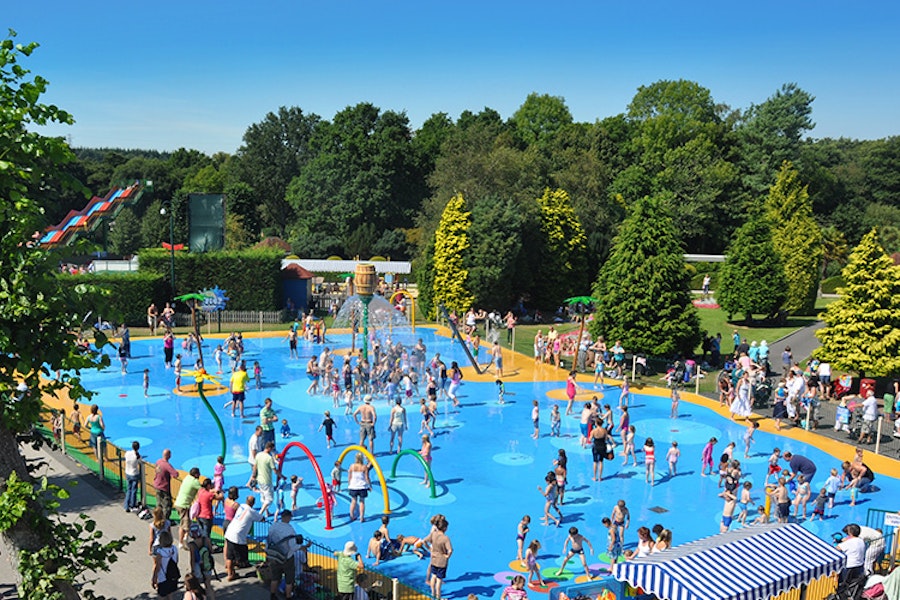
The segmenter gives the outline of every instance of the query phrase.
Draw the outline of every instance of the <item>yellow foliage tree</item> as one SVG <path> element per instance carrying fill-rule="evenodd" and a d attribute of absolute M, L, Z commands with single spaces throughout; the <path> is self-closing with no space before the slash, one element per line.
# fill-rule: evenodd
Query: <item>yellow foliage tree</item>
<path fill-rule="evenodd" d="M 475 297 L 468 287 L 468 270 L 464 267 L 465 255 L 470 246 L 468 233 L 471 222 L 471 214 L 462 195 L 458 194 L 450 199 L 445 207 L 435 234 L 432 305 L 432 314 L 441 303 L 449 310 L 462 312 L 471 307 Z"/>

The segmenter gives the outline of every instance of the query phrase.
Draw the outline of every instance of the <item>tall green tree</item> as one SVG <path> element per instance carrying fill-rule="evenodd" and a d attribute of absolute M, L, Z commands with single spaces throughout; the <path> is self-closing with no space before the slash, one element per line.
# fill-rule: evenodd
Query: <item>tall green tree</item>
<path fill-rule="evenodd" d="M 552 308 L 560 305 L 565 298 L 577 295 L 583 295 L 588 283 L 586 268 L 586 234 L 572 206 L 568 193 L 564 190 L 547 188 L 537 202 L 541 245 L 539 259 L 535 267 L 535 285 L 532 291 L 533 299 L 538 306 Z"/>
<path fill-rule="evenodd" d="M 433 310 L 442 303 L 449 310 L 460 312 L 468 310 L 473 304 L 474 298 L 469 281 L 469 273 L 466 267 L 466 254 L 470 247 L 469 229 L 471 225 L 471 214 L 462 195 L 458 194 L 448 201 L 435 234 L 433 262 L 434 269 L 432 298 Z"/>
<path fill-rule="evenodd" d="M 799 174 L 790 162 L 785 162 L 779 171 L 774 184 L 770 189 L 765 205 L 768 216 L 773 225 L 773 245 L 782 262 L 788 286 L 788 296 L 783 308 L 790 313 L 809 314 L 814 310 L 824 249 L 821 230 L 812 214 L 812 207 L 807 188 L 800 180 Z"/>
<path fill-rule="evenodd" d="M 535 146 L 539 149 L 545 150 L 557 135 L 561 129 L 573 122 L 572 116 L 562 97 L 532 92 L 512 116 L 512 121 L 515 127 L 516 134 L 527 146 Z"/>
<path fill-rule="evenodd" d="M 767 217 L 758 211 L 746 223 L 737 230 L 735 238 L 728 249 L 726 260 L 720 270 L 720 283 L 716 293 L 716 299 L 720 306 L 730 315 L 743 314 L 747 321 L 752 321 L 753 315 L 774 315 L 780 310 L 787 297 L 787 284 L 782 263 L 772 244 L 772 227 Z"/>
<path fill-rule="evenodd" d="M 865 235 L 851 254 L 842 274 L 846 285 L 839 290 L 840 297 L 828 306 L 822 316 L 826 326 L 816 332 L 821 345 L 814 353 L 816 357 L 829 362 L 836 368 L 874 376 L 894 375 L 900 373 L 900 270 L 887 255 L 878 241 L 877 229 Z"/>
<path fill-rule="evenodd" d="M 109 230 L 108 236 L 109 246 L 109 250 L 114 254 L 123 256 L 134 254 L 141 248 L 141 224 L 134 211 L 131 207 L 126 207 L 121 210 L 114 221 L 108 224 Z"/>
<path fill-rule="evenodd" d="M 74 186 L 55 165 L 66 165 L 75 157 L 62 139 L 43 136 L 34 130 L 53 123 L 72 124 L 72 116 L 59 108 L 39 102 L 49 83 L 44 78 L 31 75 L 21 62 L 35 50 L 38 44 L 16 44 L 12 30 L 9 37 L 0 41 L 0 227 L 0 324 L 0 347 L 7 349 L 0 354 L 0 548 L 19 574 L 17 583 L 18 596 L 32 600 L 95 597 L 87 588 L 80 592 L 75 586 L 90 582 L 90 575 L 114 562 L 126 539 L 103 543 L 93 521 L 83 515 L 73 521 L 62 521 L 56 513 L 58 499 L 67 493 L 45 481 L 34 481 L 21 451 L 22 439 L 31 439 L 43 408 L 42 395 L 67 392 L 74 401 L 90 396 L 80 382 L 80 371 L 108 364 L 108 358 L 80 350 L 73 332 L 77 331 L 88 298 L 80 286 L 64 289 L 58 282 L 53 256 L 28 242 L 42 223 L 42 209 L 34 199 L 33 192 L 50 184 Z M 56 379 L 52 374 L 58 370 L 77 373 Z M 96 341 L 101 347 L 104 341 L 101 334 Z"/>
<path fill-rule="evenodd" d="M 514 200 L 489 197 L 472 202 L 472 221 L 469 231 L 471 245 L 468 254 L 469 285 L 474 295 L 474 304 L 481 307 L 502 309 L 511 306 L 522 282 L 517 275 L 518 261 L 521 252 L 524 235 L 523 230 L 527 217 Z"/>
<path fill-rule="evenodd" d="M 701 340 L 699 318 L 691 298 L 689 274 L 684 261 L 681 241 L 672 218 L 668 211 L 668 198 L 644 197 L 633 204 L 616 237 L 611 254 L 598 275 L 593 295 L 597 299 L 595 317 L 590 326 L 593 336 L 604 336 L 609 340 L 620 339 L 627 350 L 644 352 L 660 357 L 691 353 Z"/>

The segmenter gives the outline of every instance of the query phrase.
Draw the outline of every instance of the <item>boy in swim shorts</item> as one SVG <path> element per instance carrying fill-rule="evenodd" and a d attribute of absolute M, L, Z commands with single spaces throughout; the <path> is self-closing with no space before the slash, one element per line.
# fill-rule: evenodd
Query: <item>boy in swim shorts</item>
<path fill-rule="evenodd" d="M 564 543 L 563 553 L 566 555 L 556 575 L 561 576 L 569 560 L 578 555 L 581 561 L 586 574 L 590 579 L 591 575 L 585 558 L 584 549 L 585 543 L 590 549 L 591 554 L 595 553 L 593 547 L 589 540 L 579 533 L 577 527 L 572 526 L 569 530 L 569 534 Z"/>

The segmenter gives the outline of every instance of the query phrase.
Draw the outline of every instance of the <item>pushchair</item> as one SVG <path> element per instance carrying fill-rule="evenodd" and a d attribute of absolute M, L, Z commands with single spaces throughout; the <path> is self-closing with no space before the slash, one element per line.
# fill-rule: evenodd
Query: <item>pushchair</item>
<path fill-rule="evenodd" d="M 767 408 L 771 399 L 772 389 L 772 385 L 767 379 L 763 379 L 754 386 L 753 393 L 753 408 Z"/>
<path fill-rule="evenodd" d="M 835 398 L 839 400 L 844 396 L 849 393 L 852 387 L 852 375 L 842 375 L 837 380 L 832 383 Z"/>
<path fill-rule="evenodd" d="M 826 600 L 861 600 L 867 578 L 863 572 L 860 576 L 850 577 L 839 582 L 835 592 L 826 598 Z"/>
<path fill-rule="evenodd" d="M 859 439 L 863 425 L 863 412 L 861 404 L 847 405 L 851 412 L 850 430 L 848 436 L 850 439 Z"/>

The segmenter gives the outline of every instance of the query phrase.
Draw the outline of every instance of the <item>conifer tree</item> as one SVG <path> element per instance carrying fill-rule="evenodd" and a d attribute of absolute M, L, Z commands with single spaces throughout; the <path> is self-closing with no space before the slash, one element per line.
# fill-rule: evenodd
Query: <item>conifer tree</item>
<path fill-rule="evenodd" d="M 701 338 L 699 319 L 691 298 L 689 275 L 683 257 L 682 244 L 672 219 L 665 207 L 666 198 L 646 197 L 637 201 L 621 225 L 610 256 L 601 269 L 594 288 L 594 296 L 597 300 L 595 317 L 590 327 L 593 336 L 603 335 L 608 340 L 620 339 L 627 350 L 644 352 L 659 356 L 690 353 L 695 349 Z"/>
<path fill-rule="evenodd" d="M 467 206 L 462 194 L 457 194 L 450 199 L 445 207 L 435 234 L 433 261 L 434 269 L 432 301 L 433 310 L 441 304 L 445 305 L 448 311 L 454 310 L 458 312 L 468 310 L 474 302 L 474 296 L 468 286 L 468 271 L 465 267 L 465 254 L 470 245 L 468 232 L 471 224 L 471 212 L 467 210 Z"/>
<path fill-rule="evenodd" d="M 773 246 L 771 222 L 762 214 L 753 215 L 738 231 L 727 252 L 726 260 L 720 271 L 720 286 L 716 293 L 716 299 L 719 304 L 729 315 L 743 314 L 749 322 L 754 314 L 771 315 L 779 311 L 787 297 L 787 284 L 782 263 Z"/>
<path fill-rule="evenodd" d="M 542 196 L 537 200 L 542 242 L 539 262 L 537 266 L 536 285 L 532 295 L 537 305 L 551 308 L 560 304 L 566 297 L 583 294 L 588 280 L 585 276 L 587 262 L 586 257 L 586 234 L 574 210 L 568 193 L 561 189 L 546 188 Z"/>
<path fill-rule="evenodd" d="M 782 262 L 788 287 L 784 309 L 790 313 L 811 314 L 814 310 L 820 274 L 820 267 L 824 252 L 821 230 L 812 215 L 812 206 L 807 187 L 801 183 L 798 172 L 789 161 L 785 161 L 777 174 L 775 183 L 770 189 L 766 202 L 766 210 L 773 224 L 773 245 Z"/>
<path fill-rule="evenodd" d="M 847 265 L 842 272 L 846 287 L 838 289 L 840 297 L 826 309 L 822 316 L 827 326 L 815 332 L 822 345 L 813 353 L 819 359 L 830 362 L 834 368 L 877 376 L 884 376 L 900 373 L 900 267 L 895 266 L 878 241 L 877 233 L 874 229 L 865 235 L 851 254 Z"/>

